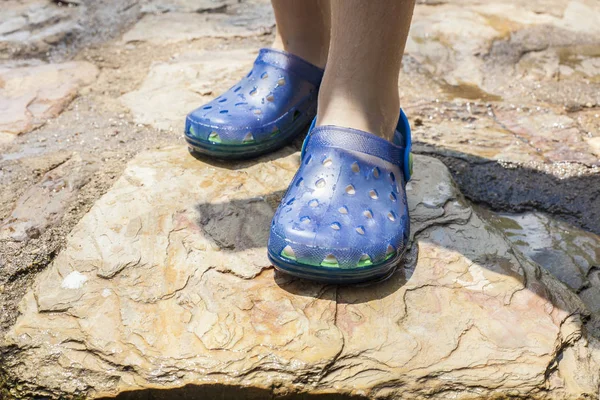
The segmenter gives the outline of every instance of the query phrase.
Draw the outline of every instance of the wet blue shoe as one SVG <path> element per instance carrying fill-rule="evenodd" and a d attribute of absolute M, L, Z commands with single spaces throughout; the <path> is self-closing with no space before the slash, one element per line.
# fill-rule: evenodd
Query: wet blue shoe
<path fill-rule="evenodd" d="M 318 91 L 323 74 L 323 70 L 292 54 L 274 49 L 261 49 L 252 69 L 243 79 L 226 92 L 209 103 L 193 111 L 186 117 L 185 138 L 192 150 L 204 154 L 223 159 L 253 157 L 273 151 L 281 147 L 306 130 L 316 113 Z"/>
<path fill-rule="evenodd" d="M 406 116 L 401 112 L 393 144 L 374 135 L 358 130 L 333 126 L 311 127 L 303 148 L 300 166 L 273 218 L 268 247 L 269 258 L 277 269 L 295 276 L 331 283 L 355 283 L 387 277 L 393 272 L 404 252 L 409 240 L 409 219 L 405 188 L 406 183 L 410 178 L 412 164 L 410 127 Z"/>

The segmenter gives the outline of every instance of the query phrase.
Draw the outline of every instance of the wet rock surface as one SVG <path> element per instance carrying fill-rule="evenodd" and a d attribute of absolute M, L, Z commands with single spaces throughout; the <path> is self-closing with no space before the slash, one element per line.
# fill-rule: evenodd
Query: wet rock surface
<path fill-rule="evenodd" d="M 579 229 L 545 214 L 537 212 L 529 212 L 521 214 L 496 214 L 481 210 L 486 219 L 506 235 L 516 249 L 544 268 L 578 294 L 591 313 L 591 317 L 588 323 L 590 333 L 596 336 L 600 335 L 600 283 L 599 279 L 600 261 L 600 236 Z"/>
<path fill-rule="evenodd" d="M 598 184 L 600 168 L 587 168 L 575 163 L 558 163 L 554 164 L 532 163 L 521 165 L 504 162 L 493 162 L 477 158 L 469 160 L 445 156 L 439 157 L 450 167 L 465 196 L 474 201 L 492 206 L 496 209 L 517 212 L 532 210 L 540 210 L 551 213 L 573 225 L 595 233 L 600 233 L 600 209 L 597 201 L 600 191 Z M 431 154 L 441 155 L 436 152 Z"/>
<path fill-rule="evenodd" d="M 416 174 L 408 189 L 414 241 L 401 269 L 386 282 L 356 287 L 340 287 L 317 284 L 276 274 L 266 258 L 265 246 L 271 214 L 299 163 L 298 153 L 244 165 L 210 165 L 190 157 L 182 146 L 138 155 L 107 194 L 101 197 L 70 234 L 65 248 L 36 281 L 21 303 L 21 316 L 5 337 L 10 347 L 5 368 L 20 379 L 22 388 L 35 392 L 37 386 L 57 397 L 64 393 L 79 393 L 94 397 L 147 388 L 235 382 L 260 389 L 276 388 L 276 394 L 333 392 L 378 397 L 436 398 L 503 395 L 546 397 L 551 388 L 555 398 L 595 394 L 598 383 L 598 342 L 583 336 L 581 320 L 588 314 L 580 299 L 529 260 L 514 252 L 506 239 L 483 220 L 463 200 L 440 161 L 425 157 L 416 157 Z M 557 362 L 559 348 L 564 359 L 577 358 L 576 364 Z"/>
<path fill-rule="evenodd" d="M 345 393 L 342 397 L 475 397 L 574 398 L 598 396 L 597 338 L 600 331 L 600 277 L 598 261 L 600 225 L 600 27 L 600 4 L 594 0 L 484 2 L 479 0 L 418 1 L 398 88 L 414 131 L 416 152 L 438 158 L 448 167 L 466 201 L 434 160 L 422 158 L 412 193 L 414 244 L 403 268 L 390 281 L 378 285 L 379 298 L 372 297 L 374 288 L 317 287 L 275 274 L 263 255 L 270 215 L 295 168 L 299 141 L 274 156 L 234 166 L 191 159 L 183 150 L 182 131 L 184 114 L 230 87 L 248 69 L 257 50 L 273 40 L 273 17 L 267 0 L 210 0 L 78 1 L 7 0 L 0 7 L 0 205 L 0 398 L 29 397 L 31 393 L 58 398 L 120 394 L 120 398 L 183 397 L 263 398 L 298 393 Z M 173 182 L 157 182 L 160 193 L 139 183 L 154 182 L 158 175 Z M 448 183 L 425 193 L 420 181 Z M 485 207 L 473 214 L 470 201 Z"/>

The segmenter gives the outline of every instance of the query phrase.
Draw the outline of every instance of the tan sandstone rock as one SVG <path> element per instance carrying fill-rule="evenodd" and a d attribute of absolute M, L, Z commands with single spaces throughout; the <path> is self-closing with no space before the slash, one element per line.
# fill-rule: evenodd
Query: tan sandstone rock
<path fill-rule="evenodd" d="M 151 2 L 146 9 L 158 8 L 175 11 L 164 14 L 147 14 L 130 30 L 123 35 L 123 42 L 147 42 L 163 44 L 192 40 L 209 37 L 220 38 L 247 37 L 266 34 L 270 32 L 274 25 L 274 19 L 270 2 L 265 0 L 256 0 L 240 2 L 226 1 L 220 1 L 216 3 L 217 11 L 223 8 L 224 12 L 210 12 L 212 8 L 207 2 L 197 2 L 168 0 Z M 208 10 L 208 13 L 200 13 L 196 11 Z"/>
<path fill-rule="evenodd" d="M 150 125 L 158 129 L 165 129 L 173 128 L 182 133 L 187 113 L 218 96 L 220 92 L 226 90 L 249 71 L 256 56 L 256 51 L 236 50 L 230 51 L 209 51 L 184 55 L 172 61 L 153 64 L 147 77 L 139 88 L 122 96 L 120 101 L 132 111 L 135 122 Z"/>
<path fill-rule="evenodd" d="M 10 58 L 15 54 L 20 55 L 24 53 L 37 54 L 43 54 L 62 41 L 69 35 L 77 33 L 82 28 L 76 23 L 80 11 L 75 7 L 63 7 L 57 2 L 49 0 L 3 0 L 0 9 L 0 59 Z"/>
<path fill-rule="evenodd" d="M 229 7 L 240 1 L 237 0 L 143 0 L 142 5 L 142 12 L 147 13 L 181 12 L 210 13 L 215 13 L 224 11 Z"/>
<path fill-rule="evenodd" d="M 594 142 L 586 141 L 588 134 L 564 110 L 591 108 L 600 103 L 600 45 L 599 38 L 600 3 L 592 0 L 555 0 L 548 2 L 513 0 L 506 2 L 493 2 L 478 0 L 425 2 L 416 6 L 404 59 L 405 66 L 412 61 L 420 73 L 426 72 L 439 87 L 438 94 L 432 102 L 430 90 L 420 90 L 421 83 L 414 85 L 404 80 L 401 87 L 403 105 L 409 109 L 409 116 L 417 117 L 424 122 L 424 127 L 415 129 L 417 141 L 431 145 L 428 150 L 439 154 L 523 163 L 528 162 L 576 162 L 587 165 L 599 165 L 598 155 L 594 153 Z M 464 104 L 463 111 L 457 112 L 458 102 Z"/>
<path fill-rule="evenodd" d="M 600 159 L 600 137 L 593 137 L 595 138 L 591 138 L 587 139 L 587 141 L 593 153 Z"/>
<path fill-rule="evenodd" d="M 299 155 L 283 150 L 260 163 L 210 164 L 193 159 L 183 148 L 176 147 L 137 155 L 114 186 L 93 207 L 70 234 L 67 245 L 22 300 L 20 317 L 7 336 L 6 371 L 19 378 L 21 394 L 40 393 L 55 398 L 84 394 L 94 398 L 131 391 L 175 388 L 190 384 L 188 395 L 197 397 L 212 387 L 216 398 L 243 398 L 300 392 L 353 394 L 377 398 L 482 398 L 515 396 L 533 398 L 573 398 L 598 396 L 599 344 L 582 329 L 581 317 L 589 313 L 577 296 L 510 245 L 506 238 L 476 214 L 457 191 L 445 166 L 433 158 L 416 156 L 414 180 L 407 187 L 414 240 L 401 268 L 386 282 L 352 287 L 338 287 L 294 279 L 275 272 L 266 258 L 265 249 L 271 215 L 298 165 Z"/>
<path fill-rule="evenodd" d="M 68 157 L 42 176 L 41 180 L 29 188 L 18 200 L 11 214 L 0 223 L 0 240 L 4 241 L 8 240 L 22 242 L 39 237 L 48 227 L 59 223 L 69 208 L 76 200 L 81 188 L 89 182 L 93 174 L 99 167 L 97 160 L 83 160 L 80 155 L 75 154 Z"/>
<path fill-rule="evenodd" d="M 44 124 L 47 119 L 55 117 L 66 107 L 77 94 L 79 89 L 83 86 L 91 84 L 96 78 L 98 70 L 94 65 L 87 62 L 69 62 L 60 64 L 47 64 L 16 68 L 0 67 L 0 133 L 5 136 L 9 134 L 16 135 L 27 132 Z"/>

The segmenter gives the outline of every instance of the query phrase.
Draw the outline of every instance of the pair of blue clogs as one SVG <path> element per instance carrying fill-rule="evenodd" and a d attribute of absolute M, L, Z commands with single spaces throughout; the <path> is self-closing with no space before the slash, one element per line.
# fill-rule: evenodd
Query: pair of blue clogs
<path fill-rule="evenodd" d="M 405 188 L 412 169 L 410 125 L 401 110 L 393 144 L 374 135 L 358 130 L 334 126 L 311 127 L 302 147 L 301 164 L 273 218 L 268 246 L 269 258 L 278 269 L 296 276 L 332 283 L 353 283 L 385 277 L 394 270 L 407 245 L 409 233 L 409 220 Z M 271 49 L 261 49 L 250 73 L 225 93 L 189 114 L 186 121 L 185 138 L 193 151 L 219 158 L 245 158 L 267 153 L 283 146 L 306 130 L 316 114 L 318 91 L 323 74 L 323 70 L 292 54 Z"/>

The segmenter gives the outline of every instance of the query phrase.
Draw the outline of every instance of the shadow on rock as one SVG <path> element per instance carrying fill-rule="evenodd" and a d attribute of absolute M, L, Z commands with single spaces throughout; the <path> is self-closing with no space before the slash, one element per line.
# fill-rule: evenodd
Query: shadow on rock
<path fill-rule="evenodd" d="M 487 205 L 495 210 L 513 212 L 534 210 L 546 212 L 583 229 L 600 235 L 600 170 L 594 171 L 590 168 L 575 164 L 575 168 L 569 168 L 568 164 L 559 163 L 543 165 L 538 169 L 483 158 L 446 149 L 440 146 L 426 146 L 420 153 L 434 156 L 442 160 L 451 171 L 454 179 L 465 196 L 473 202 Z"/>
<path fill-rule="evenodd" d="M 263 196 L 248 199 L 234 200 L 222 203 L 210 203 L 198 204 L 195 208 L 198 214 L 196 222 L 198 227 L 214 245 L 224 251 L 235 252 L 243 251 L 248 249 L 265 247 L 268 240 L 271 223 L 274 213 L 285 192 L 279 191 Z"/>
<path fill-rule="evenodd" d="M 369 397 L 354 395 L 324 394 L 312 394 L 302 393 L 274 396 L 271 390 L 231 385 L 213 385 L 200 386 L 196 385 L 187 385 L 181 388 L 173 389 L 146 389 L 124 392 L 115 397 L 106 397 L 98 400 L 183 400 L 200 399 L 241 400 L 252 400 L 271 399 L 275 398 L 283 400 L 365 400 Z"/>

